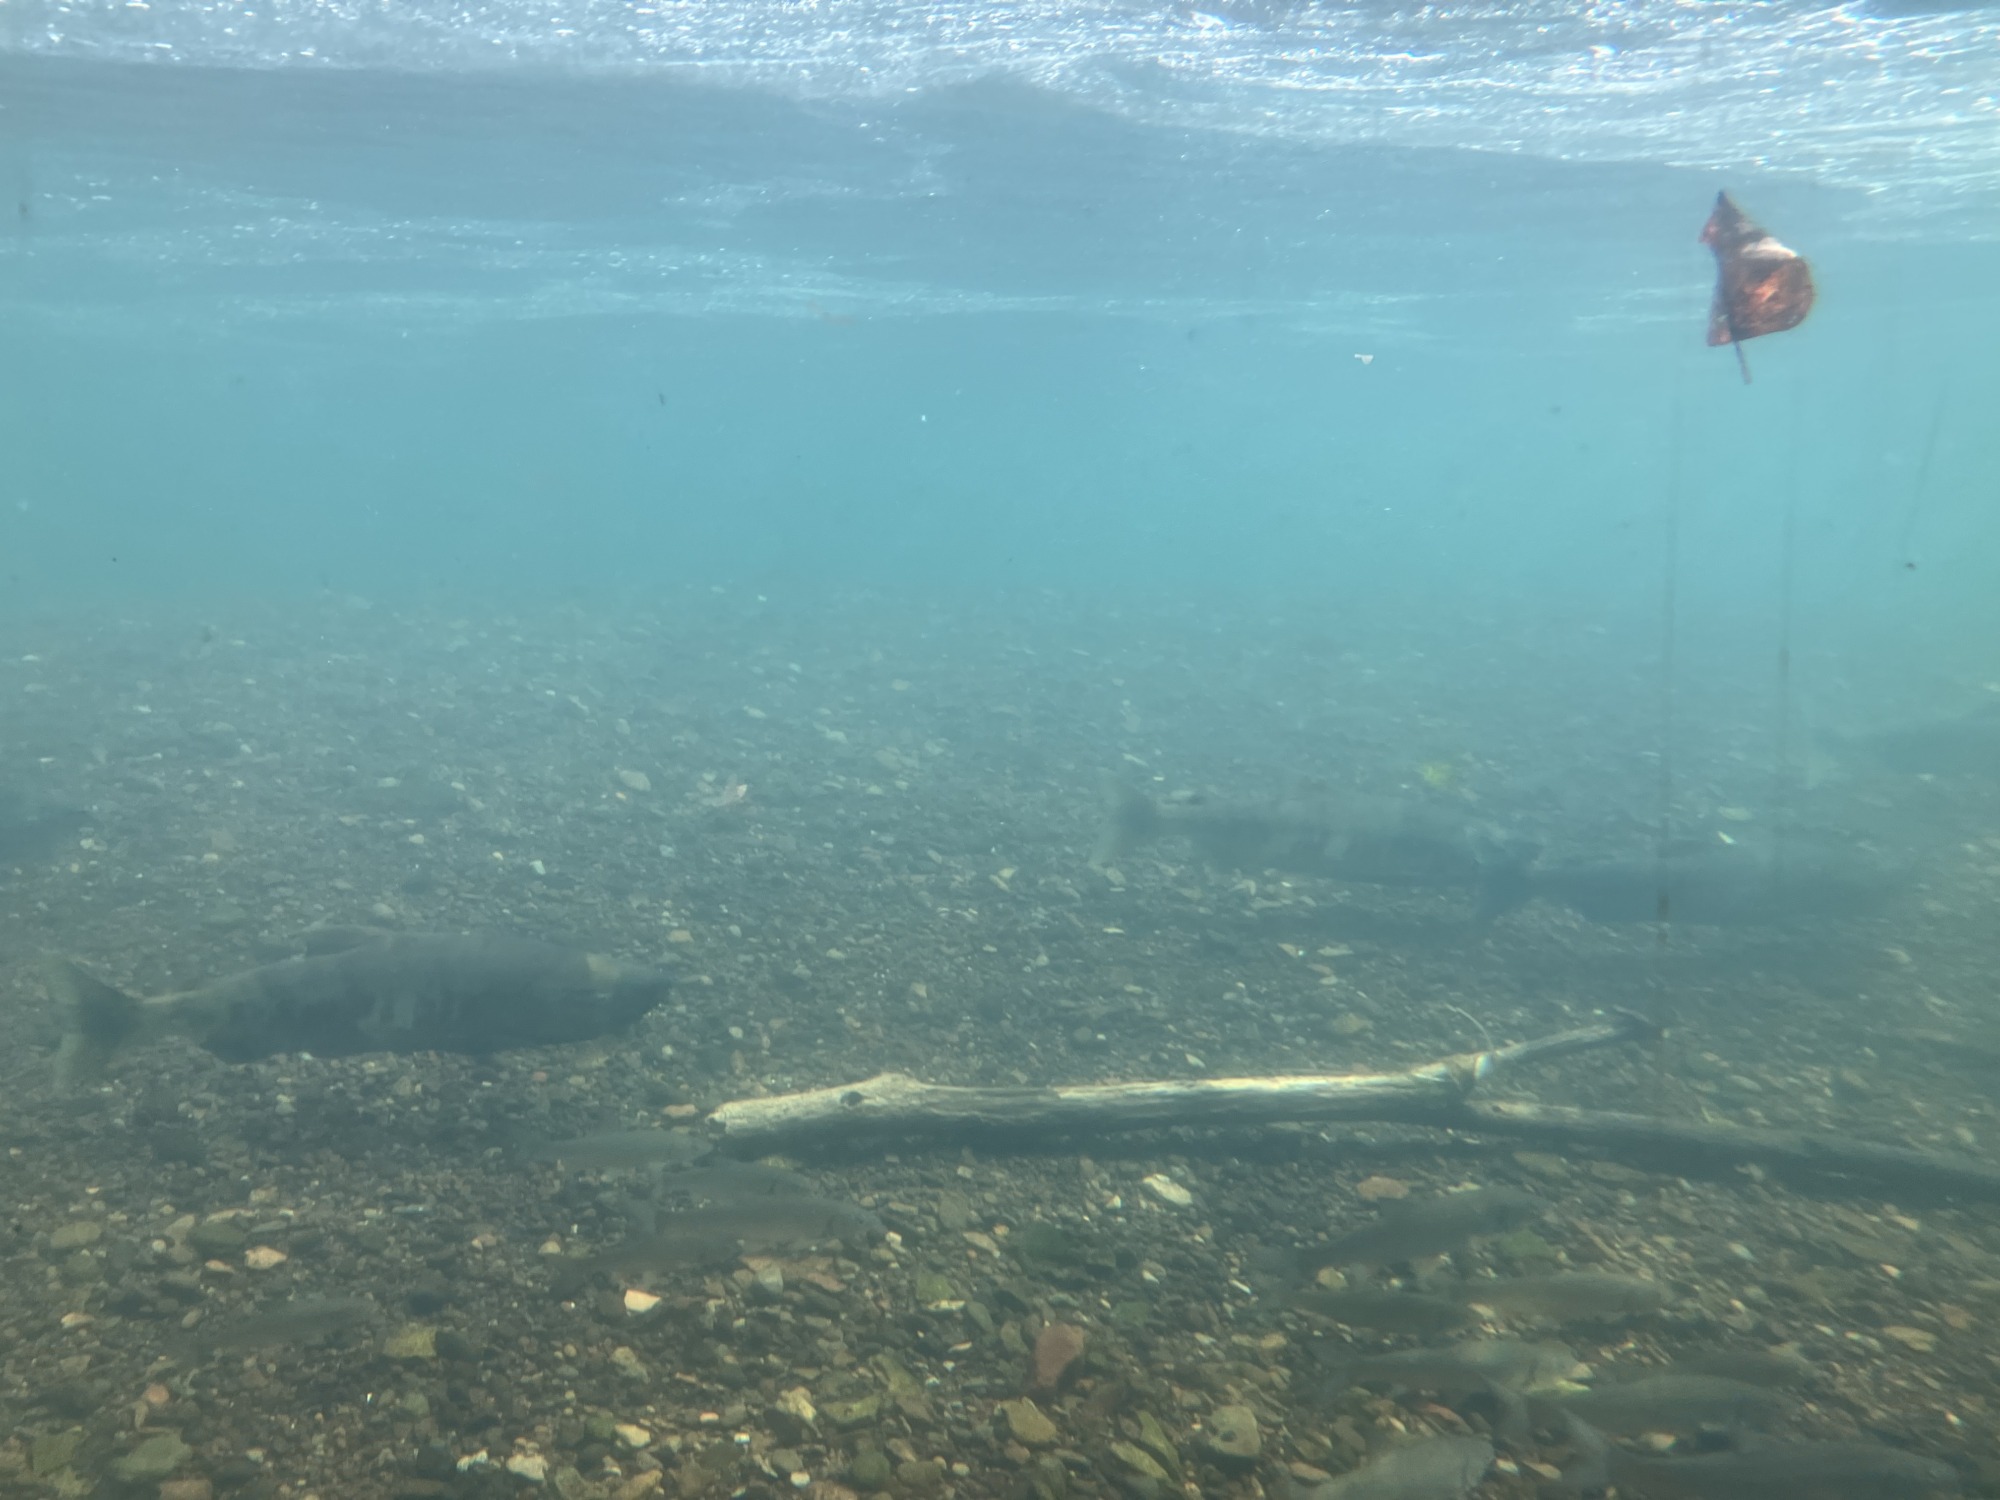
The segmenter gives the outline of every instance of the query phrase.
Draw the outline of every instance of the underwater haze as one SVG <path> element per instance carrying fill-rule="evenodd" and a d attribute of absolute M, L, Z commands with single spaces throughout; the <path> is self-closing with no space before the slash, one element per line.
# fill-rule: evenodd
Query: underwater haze
<path fill-rule="evenodd" d="M 0 166 L 6 173 L 3 546 L 11 606 L 240 592 L 559 596 L 687 582 L 1019 586 L 1127 593 L 1303 594 L 1412 612 L 1449 598 L 1599 610 L 1655 585 L 1668 493 L 1686 509 L 1689 585 L 1741 609 L 1770 591 L 1780 490 L 1797 488 L 1807 597 L 1885 616 L 1990 598 L 1990 406 L 2000 194 L 1991 9 L 1781 5 L 1535 6 L 1034 6 L 940 11 L 894 3 L 576 6 L 78 5 L 6 0 L 0 69 Z M 1823 307 L 1792 337 L 1753 347 L 1763 383 L 1746 392 L 1700 337 L 1711 265 L 1695 234 L 1721 186 L 1818 267 Z M 1933 570 L 1909 587 L 1900 548 Z"/>
<path fill-rule="evenodd" d="M 1808 1500 L 2000 1494 L 2000 1111 L 2000 422 L 2000 7 L 1912 0 L 1464 0 L 1022 0 L 0 0 L 0 1437 L 0 1500 L 665 1500 L 1525 1499 L 1546 1491 Z M 1726 195 L 1774 239 L 1728 243 Z"/>

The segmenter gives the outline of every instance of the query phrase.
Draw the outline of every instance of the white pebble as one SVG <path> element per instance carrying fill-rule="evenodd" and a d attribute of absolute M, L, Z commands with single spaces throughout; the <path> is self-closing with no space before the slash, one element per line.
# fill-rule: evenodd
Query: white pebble
<path fill-rule="evenodd" d="M 1143 1186 L 1164 1203 L 1176 1208 L 1188 1208 L 1194 1204 L 1193 1194 L 1186 1188 L 1164 1174 L 1156 1173 L 1143 1178 Z"/>

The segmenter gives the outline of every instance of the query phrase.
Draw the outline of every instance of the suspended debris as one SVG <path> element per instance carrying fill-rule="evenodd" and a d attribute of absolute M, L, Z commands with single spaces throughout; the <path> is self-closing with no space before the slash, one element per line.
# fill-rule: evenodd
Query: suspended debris
<path fill-rule="evenodd" d="M 1810 269 L 1806 261 L 1746 216 L 1726 192 L 1719 192 L 1712 212 L 1699 238 L 1714 251 L 1718 271 L 1707 336 L 1708 346 L 1733 345 L 1745 384 L 1752 379 L 1741 347 L 1744 340 L 1797 327 L 1811 309 L 1815 293 Z"/>

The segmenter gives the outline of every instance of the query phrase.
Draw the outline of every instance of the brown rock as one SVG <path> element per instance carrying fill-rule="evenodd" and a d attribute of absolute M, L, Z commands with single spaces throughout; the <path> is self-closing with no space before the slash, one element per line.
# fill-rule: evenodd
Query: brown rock
<path fill-rule="evenodd" d="M 1081 1328 L 1065 1323 L 1052 1323 L 1044 1326 L 1037 1338 L 1033 1350 L 1031 1387 L 1037 1390 L 1055 1390 L 1085 1350 L 1086 1336 Z"/>
<path fill-rule="evenodd" d="M 1399 1180 L 1377 1175 L 1362 1180 L 1356 1187 L 1356 1195 L 1366 1201 L 1395 1200 L 1406 1198 L 1411 1190 Z"/>
<path fill-rule="evenodd" d="M 211 1500 L 212 1492 L 211 1482 L 204 1477 L 164 1481 L 159 1488 L 159 1500 Z"/>

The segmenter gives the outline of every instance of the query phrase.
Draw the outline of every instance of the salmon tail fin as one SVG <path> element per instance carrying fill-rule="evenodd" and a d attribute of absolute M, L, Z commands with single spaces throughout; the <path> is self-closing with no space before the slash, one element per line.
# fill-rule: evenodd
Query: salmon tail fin
<path fill-rule="evenodd" d="M 101 1079 L 112 1056 L 137 1027 L 141 1001 L 132 995 L 96 978 L 78 965 L 62 958 L 47 961 L 44 976 L 48 994 L 65 1012 L 65 1030 L 57 1059 L 56 1077 L 61 1088 L 73 1088 Z"/>
<path fill-rule="evenodd" d="M 1129 854 L 1159 837 L 1162 824 L 1159 808 L 1148 795 L 1108 774 L 1104 781 L 1105 823 L 1092 858 L 1092 864 L 1102 865 Z"/>
<path fill-rule="evenodd" d="M 1545 1496 L 1575 1496 L 1603 1491 L 1612 1485 L 1610 1445 L 1602 1434 L 1573 1414 L 1564 1413 L 1564 1423 L 1569 1438 L 1576 1450 L 1576 1456 L 1557 1480 L 1543 1486 L 1540 1492 Z"/>
<path fill-rule="evenodd" d="M 1539 844 L 1519 839 L 1484 839 L 1478 849 L 1479 883 L 1475 920 L 1489 922 L 1526 904 L 1535 895 L 1529 869 L 1541 853 Z"/>

